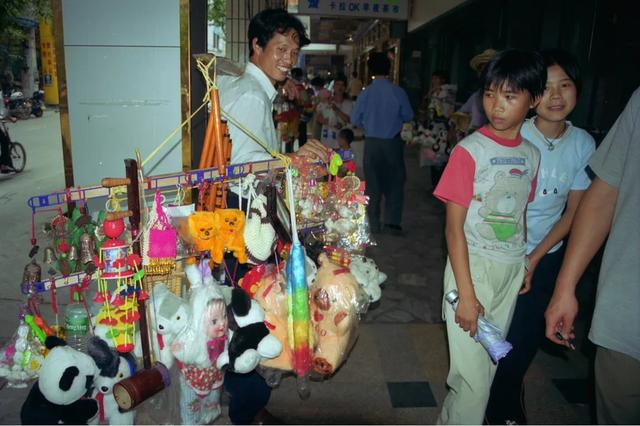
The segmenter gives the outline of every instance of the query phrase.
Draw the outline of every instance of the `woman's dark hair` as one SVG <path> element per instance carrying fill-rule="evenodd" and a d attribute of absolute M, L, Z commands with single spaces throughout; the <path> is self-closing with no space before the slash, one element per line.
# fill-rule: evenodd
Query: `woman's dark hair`
<path fill-rule="evenodd" d="M 577 94 L 579 94 L 581 89 L 581 80 L 579 68 L 577 61 L 574 55 L 564 50 L 556 48 L 552 48 L 550 49 L 545 49 L 540 52 L 547 68 L 554 65 L 557 65 L 562 68 L 569 78 L 572 80 L 576 87 Z"/>
<path fill-rule="evenodd" d="M 345 74 L 340 72 L 338 73 L 337 73 L 335 78 L 334 79 L 334 84 L 336 81 L 340 81 L 344 83 L 346 87 L 347 83 L 347 78 Z"/>
<path fill-rule="evenodd" d="M 310 40 L 306 35 L 305 29 L 300 20 L 283 9 L 267 9 L 258 13 L 251 19 L 248 30 L 248 38 L 250 57 L 254 54 L 253 49 L 252 42 L 255 37 L 258 45 L 264 48 L 268 43 L 276 32 L 282 34 L 284 34 L 291 30 L 295 31 L 299 39 L 299 47 L 301 48 L 309 44 Z"/>
<path fill-rule="evenodd" d="M 482 87 L 486 90 L 493 86 L 500 88 L 505 86 L 514 91 L 519 91 L 526 90 L 530 95 L 532 99 L 538 98 L 544 94 L 547 76 L 546 67 L 545 63 L 541 54 L 537 52 L 517 49 L 508 49 L 499 53 L 491 60 L 487 64 L 483 70 L 481 77 Z"/>
<path fill-rule="evenodd" d="M 302 79 L 303 75 L 303 70 L 300 68 L 296 67 L 291 69 L 291 75 L 294 79 L 298 80 Z"/>
<path fill-rule="evenodd" d="M 342 137 L 347 141 L 350 146 L 354 139 L 354 132 L 349 128 L 344 128 L 339 131 L 338 137 Z"/>
<path fill-rule="evenodd" d="M 368 67 L 371 75 L 385 75 L 383 76 L 389 75 L 391 64 L 389 59 L 386 53 L 380 52 L 372 52 L 369 56 L 368 63 Z"/>
<path fill-rule="evenodd" d="M 310 85 L 316 87 L 322 87 L 325 85 L 325 81 L 322 77 L 318 76 L 317 76 L 310 80 Z"/>
<path fill-rule="evenodd" d="M 437 70 L 432 73 L 432 77 L 435 76 L 439 77 L 442 80 L 443 84 L 449 83 L 448 82 L 448 74 L 446 71 L 442 70 Z"/>

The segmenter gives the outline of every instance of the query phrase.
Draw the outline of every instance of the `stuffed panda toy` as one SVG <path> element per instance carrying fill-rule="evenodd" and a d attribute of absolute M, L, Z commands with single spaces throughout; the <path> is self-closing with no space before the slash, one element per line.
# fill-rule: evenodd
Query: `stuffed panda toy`
<path fill-rule="evenodd" d="M 21 424 L 85 424 L 97 414 L 98 410 L 97 400 L 90 399 L 94 379 L 99 373 L 97 366 L 91 357 L 66 345 L 65 341 L 53 336 L 49 336 L 44 343 L 50 351 L 42 364 L 39 374 L 39 378 L 34 384 L 21 409 Z"/>
<path fill-rule="evenodd" d="M 230 307 L 237 327 L 235 331 L 231 332 L 228 346 L 218 358 L 217 363 L 218 370 L 228 365 L 234 371 L 238 373 L 247 373 L 253 370 L 263 358 L 274 358 L 281 354 L 282 348 L 281 342 L 274 336 L 270 334 L 268 328 L 264 323 L 265 317 L 264 311 L 256 301 L 251 299 L 247 293 L 242 288 L 233 288 Z"/>

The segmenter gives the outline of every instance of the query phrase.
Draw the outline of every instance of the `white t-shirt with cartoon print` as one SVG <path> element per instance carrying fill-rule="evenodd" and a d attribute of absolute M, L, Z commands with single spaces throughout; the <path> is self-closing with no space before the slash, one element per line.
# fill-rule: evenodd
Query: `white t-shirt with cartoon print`
<path fill-rule="evenodd" d="M 484 127 L 465 138 L 454 148 L 447 166 L 433 195 L 446 202 L 453 202 L 467 208 L 464 230 L 469 252 L 503 263 L 517 263 L 523 261 L 526 249 L 524 238 L 524 213 L 528 203 L 532 200 L 535 193 L 537 172 L 541 153 L 534 145 L 519 136 L 513 140 L 505 140 L 494 135 Z"/>

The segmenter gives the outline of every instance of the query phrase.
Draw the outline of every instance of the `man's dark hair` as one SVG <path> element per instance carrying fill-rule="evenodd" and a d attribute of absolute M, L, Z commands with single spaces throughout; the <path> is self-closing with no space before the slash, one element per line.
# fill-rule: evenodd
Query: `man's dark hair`
<path fill-rule="evenodd" d="M 303 70 L 300 68 L 296 67 L 291 69 L 291 75 L 294 79 L 299 80 L 301 80 L 303 76 Z"/>
<path fill-rule="evenodd" d="M 335 78 L 334 79 L 334 85 L 336 81 L 340 81 L 344 83 L 346 87 L 347 83 L 347 78 L 345 74 L 343 73 L 337 73 Z"/>
<path fill-rule="evenodd" d="M 322 87 L 325 85 L 325 81 L 322 77 L 318 76 L 316 76 L 310 81 L 310 85 L 316 87 Z"/>
<path fill-rule="evenodd" d="M 267 9 L 258 13 L 251 19 L 248 30 L 248 38 L 250 57 L 254 54 L 253 49 L 252 42 L 255 37 L 257 40 L 257 44 L 263 48 L 267 45 L 275 33 L 284 34 L 291 30 L 295 31 L 299 39 L 299 47 L 301 48 L 309 44 L 310 40 L 306 35 L 304 26 L 298 18 L 290 14 L 285 9 Z"/>
<path fill-rule="evenodd" d="M 530 95 L 533 100 L 543 95 L 545 89 L 547 76 L 546 67 L 542 55 L 538 52 L 516 49 L 507 49 L 497 54 L 493 59 L 488 62 L 481 75 L 482 86 L 486 91 L 492 86 L 499 88 L 506 87 L 516 92 L 526 90 Z"/>
<path fill-rule="evenodd" d="M 369 56 L 368 63 L 368 67 L 371 75 L 382 75 L 384 76 L 389 75 L 391 64 L 389 59 L 386 53 L 380 52 L 372 52 Z"/>
<path fill-rule="evenodd" d="M 579 94 L 581 89 L 581 78 L 578 64 L 574 55 L 562 49 L 554 48 L 549 49 L 545 49 L 540 52 L 547 68 L 554 65 L 557 65 L 562 68 L 567 75 L 573 82 L 575 84 L 577 93 Z"/>
<path fill-rule="evenodd" d="M 344 128 L 339 131 L 338 136 L 338 137 L 342 137 L 347 141 L 350 146 L 354 139 L 354 132 L 349 128 Z"/>
<path fill-rule="evenodd" d="M 352 76 L 353 78 L 357 78 L 358 76 L 358 75 L 357 71 L 353 71 Z"/>

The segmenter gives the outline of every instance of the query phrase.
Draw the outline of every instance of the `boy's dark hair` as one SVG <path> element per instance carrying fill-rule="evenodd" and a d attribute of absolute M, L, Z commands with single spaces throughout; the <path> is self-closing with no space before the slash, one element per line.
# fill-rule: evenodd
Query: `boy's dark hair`
<path fill-rule="evenodd" d="M 448 75 L 446 71 L 442 70 L 437 70 L 432 73 L 432 76 L 436 76 L 440 78 L 442 81 L 442 82 L 446 84 L 448 81 Z"/>
<path fill-rule="evenodd" d="M 303 70 L 300 68 L 296 67 L 291 69 L 291 75 L 294 79 L 298 80 L 302 79 L 303 75 Z"/>
<path fill-rule="evenodd" d="M 530 95 L 533 100 L 543 95 L 546 85 L 547 73 L 545 64 L 541 54 L 537 52 L 517 49 L 508 49 L 499 53 L 491 60 L 487 64 L 483 70 L 480 78 L 482 83 L 482 87 L 487 90 L 493 85 L 498 88 L 505 86 L 514 91 L 521 91 L 526 90 Z"/>
<path fill-rule="evenodd" d="M 349 128 L 343 128 L 338 132 L 338 137 L 342 137 L 347 141 L 350 146 L 354 139 L 354 132 Z"/>
<path fill-rule="evenodd" d="M 581 80 L 579 68 L 577 61 L 574 55 L 562 49 L 554 48 L 545 49 L 540 52 L 547 68 L 554 65 L 557 65 L 562 68 L 569 78 L 572 80 L 576 87 L 577 94 L 579 94 L 581 89 Z"/>
<path fill-rule="evenodd" d="M 368 62 L 368 66 L 371 76 L 380 75 L 384 76 L 389 75 L 391 64 L 389 59 L 386 53 L 382 52 L 372 52 L 369 56 Z"/>
<path fill-rule="evenodd" d="M 248 38 L 250 57 L 254 54 L 253 49 L 252 42 L 255 37 L 258 45 L 264 48 L 268 43 L 276 32 L 282 34 L 286 34 L 289 30 L 293 30 L 298 34 L 300 48 L 309 44 L 310 40 L 306 35 L 305 29 L 300 20 L 283 9 L 267 9 L 258 13 L 251 19 L 248 30 Z"/>
<path fill-rule="evenodd" d="M 311 86 L 318 87 L 322 87 L 325 85 L 325 81 L 322 77 L 318 76 L 315 76 L 310 82 Z"/>

